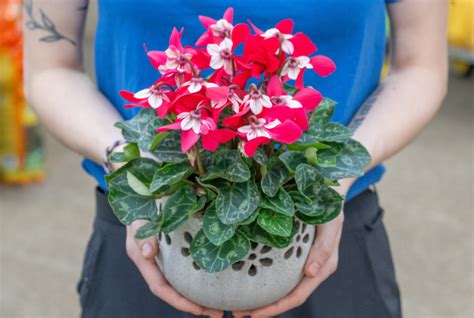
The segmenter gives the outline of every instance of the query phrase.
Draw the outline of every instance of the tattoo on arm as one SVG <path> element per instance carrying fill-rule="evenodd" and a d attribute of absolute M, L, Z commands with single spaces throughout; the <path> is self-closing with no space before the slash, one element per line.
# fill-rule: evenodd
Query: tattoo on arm
<path fill-rule="evenodd" d="M 39 41 L 48 43 L 55 42 L 63 40 L 68 42 L 74 46 L 76 46 L 76 42 L 64 35 L 58 32 L 55 25 L 51 20 L 44 12 L 43 10 L 39 9 L 41 17 L 41 21 L 39 21 L 34 17 L 33 10 L 33 4 L 32 0 L 24 0 L 24 9 L 28 16 L 28 20 L 26 22 L 26 27 L 30 30 L 42 30 L 48 33 L 48 34 L 39 39 L 41 40 Z"/>
<path fill-rule="evenodd" d="M 357 112 L 351 121 L 348 126 L 353 132 L 359 128 L 362 123 L 365 119 L 373 105 L 376 101 L 383 88 L 382 84 L 380 84 L 376 89 L 367 99 Z"/>
<path fill-rule="evenodd" d="M 84 11 L 84 12 L 88 10 L 88 3 L 86 3 L 86 4 L 78 8 L 79 11 Z"/>

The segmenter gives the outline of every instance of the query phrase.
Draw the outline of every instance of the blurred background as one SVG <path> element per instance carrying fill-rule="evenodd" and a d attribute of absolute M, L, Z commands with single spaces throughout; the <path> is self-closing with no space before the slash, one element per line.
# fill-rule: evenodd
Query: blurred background
<path fill-rule="evenodd" d="M 386 209 L 385 220 L 389 234 L 402 296 L 405 317 L 449 317 L 455 318 L 474 317 L 474 288 L 473 175 L 474 39 L 474 0 L 451 0 L 449 34 L 451 71 L 448 96 L 436 118 L 416 141 L 396 157 L 387 162 L 388 172 L 378 187 L 382 206 Z M 81 158 L 66 149 L 44 131 L 39 129 L 35 117 L 24 102 L 21 90 L 21 30 L 17 22 L 20 9 L 20 0 L 0 0 L 0 317 L 79 317 L 79 305 L 75 290 L 82 264 L 83 253 L 90 233 L 94 214 L 93 197 L 94 182 L 80 168 Z M 92 77 L 92 47 L 97 14 L 96 2 L 91 0 L 85 38 L 85 62 Z"/>

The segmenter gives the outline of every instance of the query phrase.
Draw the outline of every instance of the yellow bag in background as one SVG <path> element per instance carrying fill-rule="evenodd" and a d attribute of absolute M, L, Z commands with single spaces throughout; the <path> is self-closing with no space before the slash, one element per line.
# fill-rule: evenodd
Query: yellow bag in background
<path fill-rule="evenodd" d="M 448 36 L 449 44 L 455 47 L 467 49 L 474 53 L 474 0 L 451 0 L 450 3 L 449 13 Z"/>
<path fill-rule="evenodd" d="M 0 7 L 0 183 L 23 184 L 44 179 L 43 165 L 43 154 L 37 120 L 26 104 L 23 92 L 22 47 L 21 14 L 21 0 L 0 0 Z"/>

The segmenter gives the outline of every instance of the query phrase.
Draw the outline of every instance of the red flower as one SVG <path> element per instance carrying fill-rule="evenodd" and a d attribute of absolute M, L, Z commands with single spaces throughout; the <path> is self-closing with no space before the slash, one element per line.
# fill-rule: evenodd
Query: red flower
<path fill-rule="evenodd" d="M 293 143 L 300 138 L 302 134 L 302 130 L 297 124 L 290 120 L 286 120 L 282 122 L 278 119 L 259 118 L 251 115 L 248 119 L 248 124 L 242 126 L 237 129 L 240 136 L 246 139 L 243 148 L 246 155 L 252 157 L 259 146 L 269 142 L 273 139 L 284 144 L 289 144 Z"/>
<path fill-rule="evenodd" d="M 236 135 L 233 131 L 226 129 L 218 129 L 216 123 L 205 108 L 201 108 L 194 111 L 188 112 L 182 112 L 178 115 L 178 119 L 173 123 L 169 125 L 163 126 L 157 129 L 158 132 L 164 132 L 170 130 L 181 130 L 181 149 L 184 154 L 186 152 L 197 143 L 201 135 L 203 136 L 202 141 L 203 148 L 210 151 L 215 151 L 220 143 L 224 143 L 229 141 Z"/>

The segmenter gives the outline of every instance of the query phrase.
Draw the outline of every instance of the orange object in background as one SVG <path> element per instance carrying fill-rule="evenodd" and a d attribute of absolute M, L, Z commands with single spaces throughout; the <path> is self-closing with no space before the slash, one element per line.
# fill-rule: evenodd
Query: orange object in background
<path fill-rule="evenodd" d="M 23 92 L 23 70 L 22 65 L 23 49 L 21 16 L 22 6 L 22 0 L 0 0 L 0 7 L 0 183 L 23 184 L 44 179 L 43 164 L 43 151 L 41 145 L 37 119 L 26 104 Z"/>

